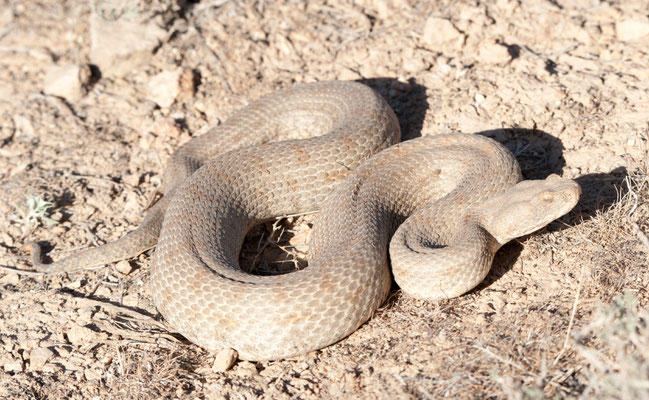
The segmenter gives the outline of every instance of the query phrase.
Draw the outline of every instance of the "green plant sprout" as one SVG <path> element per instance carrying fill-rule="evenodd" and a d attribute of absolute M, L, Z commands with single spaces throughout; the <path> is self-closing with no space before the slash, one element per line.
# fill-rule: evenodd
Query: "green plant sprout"
<path fill-rule="evenodd" d="M 47 216 L 48 210 L 54 206 L 54 203 L 44 200 L 41 196 L 35 195 L 26 195 L 27 209 L 26 213 L 19 209 L 20 217 L 12 216 L 11 220 L 26 226 L 36 226 L 39 222 L 50 226 L 57 225 L 59 222 Z"/>

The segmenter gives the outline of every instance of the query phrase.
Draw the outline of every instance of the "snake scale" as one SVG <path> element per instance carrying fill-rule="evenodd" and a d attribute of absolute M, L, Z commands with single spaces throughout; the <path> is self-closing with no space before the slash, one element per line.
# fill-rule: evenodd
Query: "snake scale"
<path fill-rule="evenodd" d="M 244 360 L 282 359 L 325 347 L 353 333 L 386 300 L 391 284 L 390 263 L 396 281 L 404 292 L 419 298 L 440 299 L 459 296 L 477 285 L 487 274 L 496 251 L 509 240 L 533 232 L 575 207 L 581 191 L 574 181 L 553 175 L 544 180 L 523 181 L 518 163 L 510 152 L 492 139 L 470 134 L 449 134 L 423 137 L 400 143 L 400 128 L 394 113 L 382 97 L 361 83 L 333 81 L 297 85 L 262 97 L 204 135 L 191 140 L 174 153 L 163 175 L 164 196 L 149 212 L 140 227 L 117 241 L 83 251 L 51 264 L 41 264 L 39 247 L 34 245 L 34 265 L 38 271 L 65 272 L 131 257 L 156 245 L 150 282 L 154 303 L 166 320 L 185 337 L 212 352 L 233 347 Z M 245 235 L 253 226 L 276 216 L 320 210 L 311 234 L 308 268 L 278 276 L 254 276 L 241 270 L 237 261 Z"/>

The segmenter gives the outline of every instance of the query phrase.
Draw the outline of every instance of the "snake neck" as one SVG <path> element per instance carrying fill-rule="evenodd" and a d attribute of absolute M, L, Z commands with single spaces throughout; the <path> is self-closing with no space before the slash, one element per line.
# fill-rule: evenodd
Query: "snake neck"
<path fill-rule="evenodd" d="M 490 255 L 491 258 L 504 243 L 492 234 L 484 222 L 485 218 L 482 213 L 474 212 L 470 212 L 459 218 L 440 218 L 438 227 L 432 227 L 436 232 L 434 236 L 429 238 L 428 246 L 432 248 L 448 248 L 467 247 L 468 243 L 474 244 L 481 249 L 480 251 Z"/>
<path fill-rule="evenodd" d="M 459 217 L 440 214 L 437 215 L 426 213 L 416 215 L 407 220 L 396 232 L 390 244 L 390 254 L 395 280 L 404 291 L 413 297 L 432 300 L 456 297 L 465 293 L 480 283 L 488 273 L 495 254 L 501 246 L 500 242 L 481 225 L 479 216 L 472 214 L 466 214 Z"/>

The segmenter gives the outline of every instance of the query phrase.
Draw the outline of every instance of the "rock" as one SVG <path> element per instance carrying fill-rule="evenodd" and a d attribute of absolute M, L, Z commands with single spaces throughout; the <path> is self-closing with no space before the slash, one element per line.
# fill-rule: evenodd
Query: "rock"
<path fill-rule="evenodd" d="M 136 293 L 131 293 L 122 297 L 122 303 L 124 306 L 131 307 L 137 307 L 139 304 L 140 298 L 138 294 Z"/>
<path fill-rule="evenodd" d="M 233 366 L 236 361 L 238 357 L 238 353 L 234 349 L 228 348 L 220 351 L 216 356 L 214 362 L 212 366 L 212 371 L 217 373 L 220 372 L 224 372 L 228 370 Z"/>
<path fill-rule="evenodd" d="M 67 335 L 68 340 L 71 344 L 78 345 L 83 345 L 89 343 L 93 341 L 99 341 L 107 339 L 107 334 L 103 332 L 98 333 L 86 327 L 75 324 L 68 330 Z"/>
<path fill-rule="evenodd" d="M 103 17 L 99 12 L 95 11 L 90 14 L 90 58 L 93 63 L 98 66 L 103 76 L 123 77 L 142 65 L 147 64 L 154 51 L 161 43 L 168 33 L 155 23 L 156 19 L 134 19 L 130 20 L 122 19 L 111 20 Z"/>
<path fill-rule="evenodd" d="M 100 298 L 110 298 L 112 294 L 112 290 L 109 287 L 105 286 L 101 286 L 95 291 L 94 296 Z"/>
<path fill-rule="evenodd" d="M 77 324 L 81 325 L 85 325 L 91 323 L 93 314 L 95 313 L 95 307 L 93 306 L 88 306 L 77 309 L 77 314 L 78 314 L 75 320 Z"/>
<path fill-rule="evenodd" d="M 64 358 L 65 358 L 69 357 L 72 351 L 72 348 L 69 346 L 56 346 L 55 349 L 59 356 L 59 357 Z"/>
<path fill-rule="evenodd" d="M 464 40 L 463 34 L 455 28 L 453 24 L 447 19 L 435 17 L 430 17 L 426 20 L 422 34 L 422 40 L 431 47 L 436 48 L 448 43 L 457 44 L 461 44 Z"/>
<path fill-rule="evenodd" d="M 47 301 L 43 303 L 43 306 L 44 310 L 50 313 L 56 313 L 60 311 L 61 307 L 64 302 L 63 300 L 54 298 Z"/>
<path fill-rule="evenodd" d="M 237 366 L 237 368 L 232 372 L 237 376 L 245 379 L 254 377 L 254 376 L 258 375 L 257 369 L 254 363 L 247 361 L 241 361 Z"/>
<path fill-rule="evenodd" d="M 102 377 L 102 372 L 99 370 L 91 368 L 88 368 L 84 370 L 84 376 L 86 380 L 91 381 L 96 380 L 100 380 Z"/>
<path fill-rule="evenodd" d="M 478 52 L 478 60 L 483 63 L 488 64 L 505 64 L 511 60 L 511 56 L 507 47 L 503 45 L 499 44 L 492 40 L 487 40 L 479 45 Z"/>
<path fill-rule="evenodd" d="M 374 0 L 372 2 L 377 14 L 378 18 L 381 19 L 388 19 L 391 15 L 392 8 L 395 5 L 391 4 L 387 4 L 390 3 L 386 0 Z"/>
<path fill-rule="evenodd" d="M 54 354 L 52 351 L 47 348 L 39 348 L 34 349 L 30 351 L 29 356 L 29 370 L 34 371 L 40 371 L 47 362 Z"/>
<path fill-rule="evenodd" d="M 51 363 L 47 363 L 49 364 L 46 364 L 41 368 L 41 372 L 48 373 L 52 374 L 57 372 L 59 368 L 60 367 Z"/>
<path fill-rule="evenodd" d="M 641 39 L 648 35 L 649 35 L 649 21 L 645 20 L 633 19 L 629 19 L 627 20 L 617 21 L 615 25 L 616 35 L 619 40 L 624 41 L 633 41 Z"/>
<path fill-rule="evenodd" d="M 152 134 L 148 132 L 144 132 L 140 137 L 138 142 L 138 146 L 143 150 L 146 151 L 150 149 L 152 145 L 155 140 L 155 136 Z"/>
<path fill-rule="evenodd" d="M 20 279 L 19 275 L 17 273 L 9 272 L 10 273 L 6 273 L 6 275 L 1 278 L 0 279 L 0 285 L 16 285 L 19 283 Z"/>
<path fill-rule="evenodd" d="M 33 349 L 37 347 L 41 339 L 33 337 L 32 334 L 24 333 L 20 333 L 18 336 L 18 343 L 21 349 L 28 350 L 29 350 Z"/>
<path fill-rule="evenodd" d="M 421 58 L 417 57 L 413 57 L 409 58 L 404 58 L 402 64 L 402 68 L 404 72 L 409 73 L 413 73 L 413 74 L 417 72 L 422 71 L 428 68 L 428 66 Z"/>
<path fill-rule="evenodd" d="M 24 370 L 24 363 L 20 360 L 8 360 L 3 363 L 3 369 L 7 372 L 15 372 L 13 373 L 25 371 Z"/>
<path fill-rule="evenodd" d="M 65 65 L 63 66 L 54 66 L 49 69 L 46 74 L 43 87 L 43 91 L 45 94 L 64 98 L 70 102 L 77 102 L 85 93 L 85 87 L 89 82 L 92 74 L 88 65 Z"/>
<path fill-rule="evenodd" d="M 132 272 L 133 268 L 129 262 L 129 261 L 125 260 L 121 260 L 115 264 L 115 268 L 120 274 L 127 275 Z M 136 179 L 139 180 L 139 177 L 136 176 Z"/>
<path fill-rule="evenodd" d="M 402 58 L 401 68 L 405 73 L 410 74 L 414 74 L 420 71 L 427 70 L 430 66 L 430 60 L 428 60 L 424 52 L 419 50 L 414 50 L 410 48 L 405 48 L 401 53 L 401 60 Z"/>
<path fill-rule="evenodd" d="M 20 114 L 13 115 L 13 119 L 15 130 L 15 136 L 24 140 L 30 140 L 36 137 L 35 130 L 32 124 L 30 119 Z"/>
<path fill-rule="evenodd" d="M 477 107 L 481 105 L 485 100 L 486 98 L 483 94 L 479 93 L 476 93 L 474 97 L 474 105 Z"/>
<path fill-rule="evenodd" d="M 162 137 L 172 137 L 176 138 L 180 136 L 182 132 L 182 126 L 172 118 L 162 118 L 154 121 L 153 128 L 153 132 Z"/>
<path fill-rule="evenodd" d="M 148 98 L 157 104 L 162 108 L 170 107 L 175 101 L 180 91 L 180 78 L 182 73 L 182 69 L 178 69 L 174 71 L 164 71 L 151 78 L 148 83 Z"/>
<path fill-rule="evenodd" d="M 179 91 L 180 97 L 185 98 L 189 98 L 193 96 L 196 90 L 198 84 L 200 80 L 200 75 L 196 71 L 189 69 L 183 69 L 180 75 L 179 80 Z"/>

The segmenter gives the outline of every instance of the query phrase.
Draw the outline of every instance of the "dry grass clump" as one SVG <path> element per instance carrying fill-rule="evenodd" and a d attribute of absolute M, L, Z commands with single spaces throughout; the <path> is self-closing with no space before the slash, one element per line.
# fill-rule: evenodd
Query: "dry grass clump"
<path fill-rule="evenodd" d="M 314 212 L 302 215 L 284 216 L 254 227 L 247 235 L 241 252 L 239 261 L 242 269 L 252 274 L 265 275 L 275 275 L 287 273 L 305 268 L 307 264 L 308 242 L 312 225 L 316 216 Z"/>
<path fill-rule="evenodd" d="M 641 171 L 631 175 L 627 175 L 618 189 L 617 198 L 609 208 L 604 211 L 596 210 L 592 218 L 580 226 L 576 233 L 581 239 L 579 245 L 583 247 L 585 260 L 592 264 L 590 277 L 598 284 L 596 288 L 600 298 L 609 303 L 616 295 L 629 289 L 640 290 L 649 284 L 647 272 L 647 260 L 649 256 L 649 241 L 646 234 L 649 230 L 649 175 Z"/>
<path fill-rule="evenodd" d="M 580 381 L 584 386 L 579 398 L 618 399 L 649 398 L 649 315 L 647 289 L 649 282 L 649 241 L 646 233 L 649 229 L 649 176 L 643 169 L 625 177 L 618 190 L 616 201 L 606 210 L 596 212 L 590 220 L 582 224 L 574 233 L 583 239 L 580 244 L 584 265 L 590 267 L 590 282 L 585 284 L 583 304 L 596 304 L 591 315 L 582 318 L 573 336 L 573 346 L 576 351 L 571 355 L 576 365 L 584 363 L 585 367 L 580 372 Z"/>
<path fill-rule="evenodd" d="M 111 398 L 153 399 L 168 398 L 183 398 L 196 390 L 195 383 L 197 375 L 191 371 L 195 370 L 198 365 L 196 360 L 202 359 L 191 347 L 177 345 L 174 350 L 163 349 L 153 350 L 149 347 L 140 348 L 136 345 L 126 345 L 115 347 L 114 356 L 108 370 L 101 379 L 100 391 L 109 394 Z"/>
<path fill-rule="evenodd" d="M 582 398 L 621 399 L 639 399 L 649 397 L 649 310 L 638 307 L 637 299 L 631 292 L 619 296 L 609 305 L 600 305 L 594 315 L 593 321 L 577 333 L 575 339 L 578 354 L 588 362 L 588 368 L 584 373 L 588 380 L 585 388 L 581 395 Z"/>

